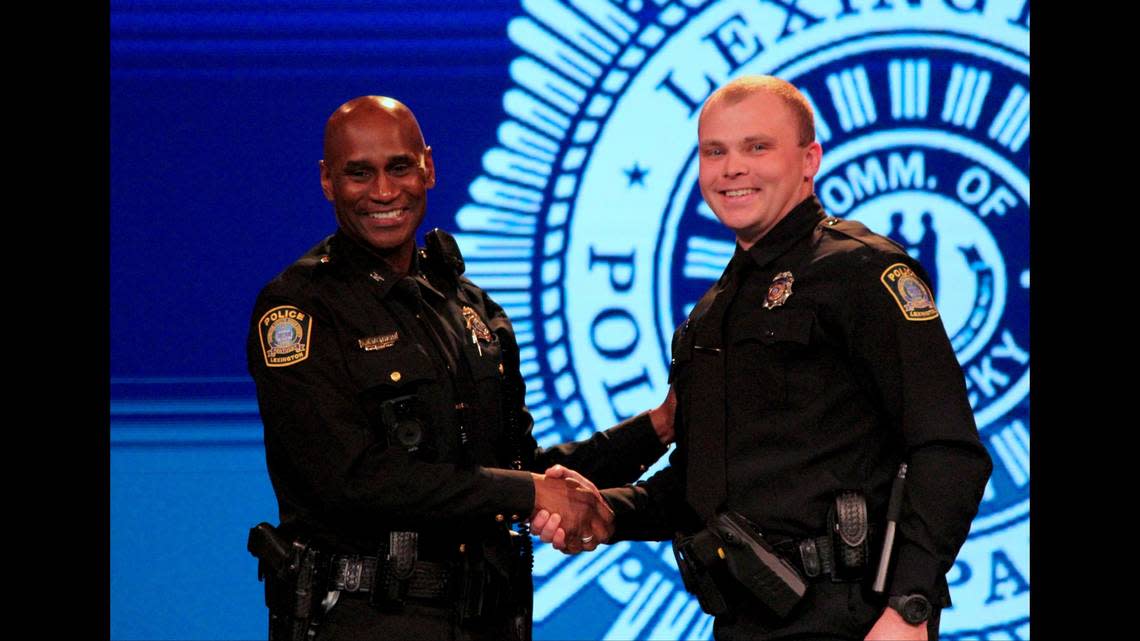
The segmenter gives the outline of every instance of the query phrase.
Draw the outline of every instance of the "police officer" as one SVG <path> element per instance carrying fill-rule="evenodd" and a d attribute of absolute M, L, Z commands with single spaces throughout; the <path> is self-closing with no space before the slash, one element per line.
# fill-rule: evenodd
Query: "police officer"
<path fill-rule="evenodd" d="M 316 555 L 294 557 L 313 560 L 300 572 L 292 561 L 285 581 L 268 572 L 272 638 L 368 639 L 387 638 L 527 638 L 529 633 L 530 570 L 526 534 L 512 534 L 511 522 L 525 521 L 539 508 L 558 514 L 572 550 L 592 549 L 608 534 L 612 515 L 594 487 L 529 472 L 561 462 L 581 470 L 603 486 L 632 482 L 663 453 L 671 435 L 672 414 L 662 406 L 580 443 L 538 449 L 526 409 L 516 339 L 504 311 L 463 274 L 462 258 L 449 235 L 433 231 L 426 248 L 417 250 L 414 237 L 426 210 L 426 192 L 436 184 L 432 155 L 410 110 L 396 100 L 368 95 L 345 103 L 327 121 L 320 171 L 321 189 L 334 208 L 338 229 L 274 279 L 260 293 L 253 312 L 247 354 L 264 425 L 267 466 L 280 509 L 279 540 Z"/>
<path fill-rule="evenodd" d="M 951 603 L 945 576 L 966 537 L 993 465 L 977 434 L 960 367 L 941 322 L 923 268 L 897 245 L 860 224 L 828 216 L 814 195 L 813 180 L 822 160 L 809 103 L 790 83 L 768 76 L 739 78 L 712 93 L 699 118 L 699 184 L 703 197 L 721 222 L 736 234 L 737 248 L 724 272 L 674 335 L 670 380 L 677 395 L 677 447 L 667 469 L 634 486 L 603 491 L 617 515 L 614 539 L 663 539 L 700 532 L 716 514 L 728 511 L 743 515 L 807 583 L 806 592 L 786 616 L 780 616 L 722 573 L 715 576 L 729 611 L 716 618 L 714 632 L 717 639 L 936 639 L 940 610 Z M 893 480 L 902 462 L 908 466 L 888 577 L 881 594 L 873 590 Z M 553 527 L 538 519 L 534 524 L 549 540 Z"/>

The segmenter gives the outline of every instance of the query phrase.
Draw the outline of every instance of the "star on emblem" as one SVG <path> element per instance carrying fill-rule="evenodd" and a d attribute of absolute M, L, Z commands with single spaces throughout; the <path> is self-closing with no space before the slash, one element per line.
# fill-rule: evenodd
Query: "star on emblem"
<path fill-rule="evenodd" d="M 628 178 L 629 182 L 628 187 L 631 187 L 636 184 L 643 186 L 645 185 L 644 180 L 648 173 L 648 169 L 644 169 L 640 167 L 639 163 L 635 161 L 634 165 L 629 169 L 624 170 L 624 172 Z"/>

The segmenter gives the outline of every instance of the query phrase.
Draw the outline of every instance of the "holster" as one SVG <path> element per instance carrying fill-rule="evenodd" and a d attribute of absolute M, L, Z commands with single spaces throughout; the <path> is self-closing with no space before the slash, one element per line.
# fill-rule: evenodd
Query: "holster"
<path fill-rule="evenodd" d="M 704 529 L 691 536 L 678 536 L 673 539 L 673 550 L 686 590 L 697 596 L 700 607 L 704 612 L 716 616 L 729 612 L 729 606 L 714 577 L 714 573 L 722 574 L 723 551 L 720 539 L 712 530 Z"/>
<path fill-rule="evenodd" d="M 258 578 L 265 581 L 265 602 L 269 612 L 269 641 L 309 641 L 315 634 L 321 612 L 319 604 L 323 597 L 321 565 L 318 552 L 299 539 L 286 543 L 271 525 L 263 522 L 251 529 L 246 547 L 258 560 Z"/>
<path fill-rule="evenodd" d="M 828 514 L 828 528 L 832 541 L 833 557 L 832 580 L 837 581 L 857 580 L 865 574 L 870 555 L 870 541 L 867 505 L 862 493 L 855 491 L 844 491 L 836 495 L 835 502 Z"/>
<path fill-rule="evenodd" d="M 501 620 L 510 614 L 509 609 L 512 603 L 512 595 L 509 573 L 487 556 L 498 551 L 489 549 L 482 543 L 469 544 L 461 562 L 461 577 L 459 597 L 457 603 L 459 624 L 476 627 L 489 622 Z"/>
<path fill-rule="evenodd" d="M 388 543 L 378 554 L 378 558 L 385 559 L 384 570 L 381 577 L 381 585 L 375 587 L 370 594 L 370 603 L 382 609 L 389 609 L 401 607 L 408 591 L 408 580 L 411 576 L 418 556 L 418 533 L 409 531 L 393 531 L 388 533 Z"/>
<path fill-rule="evenodd" d="M 786 617 L 803 597 L 807 589 L 807 583 L 794 566 L 778 554 L 759 532 L 755 525 L 742 515 L 729 511 L 715 515 L 711 520 L 710 528 L 717 532 L 724 543 L 724 552 L 727 570 L 730 576 L 753 596 L 780 617 Z"/>

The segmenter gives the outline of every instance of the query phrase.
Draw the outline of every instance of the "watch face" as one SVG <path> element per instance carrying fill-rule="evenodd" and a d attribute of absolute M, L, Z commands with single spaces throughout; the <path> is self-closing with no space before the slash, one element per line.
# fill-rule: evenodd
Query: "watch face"
<path fill-rule="evenodd" d="M 917 624 L 927 620 L 930 614 L 931 607 L 929 601 L 924 597 L 920 595 L 914 595 L 907 598 L 904 604 L 901 614 L 906 622 L 912 624 Z"/>

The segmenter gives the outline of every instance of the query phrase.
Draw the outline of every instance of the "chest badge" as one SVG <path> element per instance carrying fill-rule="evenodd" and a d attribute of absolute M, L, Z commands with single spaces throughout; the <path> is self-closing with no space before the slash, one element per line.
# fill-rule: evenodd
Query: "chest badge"
<path fill-rule="evenodd" d="M 794 282 L 794 278 L 791 272 L 785 271 L 776 275 L 773 280 L 768 289 L 763 305 L 764 309 L 772 309 L 783 305 L 792 294 L 792 285 Z"/>
<path fill-rule="evenodd" d="M 467 330 L 480 340 L 486 342 L 490 342 L 492 338 L 491 332 L 475 310 L 469 306 L 464 306 L 461 310 L 465 321 Z"/>

